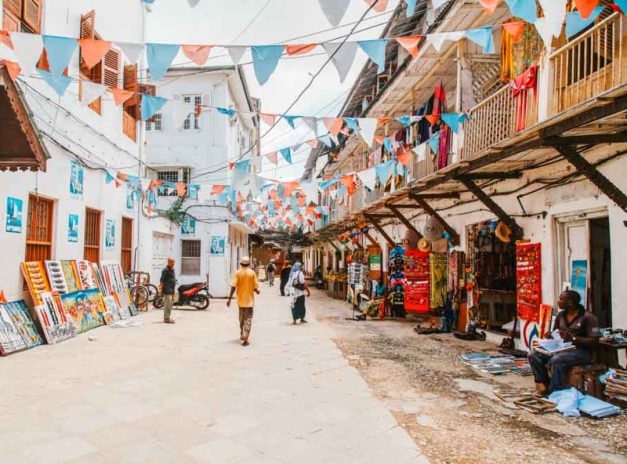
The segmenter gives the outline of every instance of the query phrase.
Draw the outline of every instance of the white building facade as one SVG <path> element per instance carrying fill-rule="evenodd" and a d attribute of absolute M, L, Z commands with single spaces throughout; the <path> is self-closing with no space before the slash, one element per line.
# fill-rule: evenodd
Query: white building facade
<path fill-rule="evenodd" d="M 249 253 L 248 236 L 253 231 L 237 220 L 224 198 L 212 193 L 214 186 L 225 186 L 231 183 L 229 164 L 259 148 L 256 142 L 258 136 L 257 101 L 250 97 L 242 69 L 235 66 L 171 69 L 163 80 L 167 83 L 160 92 L 160 96 L 193 104 L 197 110 L 182 121 L 177 120 L 172 113 L 157 114 L 146 126 L 146 159 L 149 176 L 160 181 L 174 183 L 183 182 L 199 186 L 182 199 L 175 192 L 163 191 L 159 194 L 158 205 L 159 217 L 150 220 L 149 225 L 142 237 L 142 245 L 153 258 L 150 264 L 152 278 L 157 280 L 168 256 L 175 258 L 178 284 L 186 284 L 208 281 L 211 296 L 224 297 L 228 295 L 231 274 L 237 269 L 239 259 Z M 165 217 L 173 205 L 182 213 L 187 213 L 184 223 L 180 225 Z M 230 116 L 220 112 L 216 108 L 233 109 L 237 111 Z"/>

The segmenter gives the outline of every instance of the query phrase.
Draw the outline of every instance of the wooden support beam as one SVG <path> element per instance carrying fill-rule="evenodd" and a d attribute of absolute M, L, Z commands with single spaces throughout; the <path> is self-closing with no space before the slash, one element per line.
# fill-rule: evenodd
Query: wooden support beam
<path fill-rule="evenodd" d="M 423 193 L 417 194 L 412 191 L 411 193 L 420 197 L 426 200 L 433 199 L 459 199 L 460 197 L 460 193 L 456 192 L 438 193 L 433 193 L 431 194 L 427 193 Z"/>
<path fill-rule="evenodd" d="M 418 238 L 422 238 L 422 235 L 415 227 L 396 207 L 386 203 L 386 207 L 393 212 L 394 216 L 400 220 L 403 225 L 416 234 Z"/>
<path fill-rule="evenodd" d="M 329 243 L 336 251 L 341 253 L 341 250 L 334 244 L 332 240 L 330 240 L 327 242 L 325 243 Z"/>
<path fill-rule="evenodd" d="M 416 209 L 416 206 L 412 204 L 410 205 L 405 204 L 401 205 L 397 204 L 393 204 L 392 206 L 397 209 Z"/>
<path fill-rule="evenodd" d="M 469 178 L 473 180 L 497 180 L 514 179 L 518 179 L 522 177 L 522 172 L 486 172 L 484 173 L 471 173 L 465 174 L 465 177 Z"/>
<path fill-rule="evenodd" d="M 574 136 L 563 136 L 547 139 L 547 142 L 555 146 L 560 145 L 575 145 L 579 144 L 584 145 L 595 145 L 607 143 L 622 143 L 627 142 L 627 132 L 619 132 L 621 133 L 609 134 L 576 135 Z M 627 121 L 621 120 L 623 124 L 627 124 Z"/>
<path fill-rule="evenodd" d="M 391 247 L 394 247 L 395 245 L 394 241 L 391 238 L 381 226 L 378 222 L 377 218 L 372 216 L 368 214 L 364 215 L 372 224 L 388 243 Z"/>
<path fill-rule="evenodd" d="M 523 230 L 510 215 L 505 212 L 497 203 L 471 180 L 463 176 L 461 176 L 456 179 L 461 183 L 480 201 L 498 217 L 503 222 L 509 227 L 513 234 L 515 239 L 523 239 Z"/>
<path fill-rule="evenodd" d="M 380 248 L 380 247 L 379 243 L 375 240 L 374 239 L 369 233 L 366 233 L 365 235 L 368 240 L 369 240 L 372 245 Z"/>
<path fill-rule="evenodd" d="M 417 196 L 410 196 L 427 214 L 433 217 L 439 221 L 445 229 L 450 237 L 451 241 L 454 245 L 460 245 L 460 237 L 453 227 L 445 221 L 439 213 L 428 204 L 424 198 Z"/>
<path fill-rule="evenodd" d="M 579 173 L 583 175 L 596 186 L 608 197 L 618 205 L 622 210 L 627 212 L 627 195 L 606 177 L 597 170 L 594 166 L 578 153 L 574 146 L 570 145 L 554 145 L 554 149 L 558 151 L 564 158 L 574 166 Z"/>

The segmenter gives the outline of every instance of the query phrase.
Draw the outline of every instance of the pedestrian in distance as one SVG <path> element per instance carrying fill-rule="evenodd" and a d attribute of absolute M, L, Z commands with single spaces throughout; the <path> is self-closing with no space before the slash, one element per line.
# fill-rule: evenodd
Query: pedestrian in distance
<path fill-rule="evenodd" d="M 230 294 L 227 301 L 227 307 L 230 307 L 233 296 L 237 291 L 237 302 L 239 309 L 240 337 L 243 346 L 248 346 L 252 323 L 255 293 L 260 294 L 259 285 L 257 275 L 250 267 L 250 258 L 244 256 L 240 261 L 241 267 L 234 275 L 231 282 Z"/>
<path fill-rule="evenodd" d="M 270 261 L 266 269 L 267 278 L 269 286 L 274 286 L 274 281 L 275 277 L 276 267 L 272 261 Z"/>
<path fill-rule="evenodd" d="M 175 322 L 171 315 L 176 283 L 176 276 L 174 268 L 175 260 L 172 258 L 168 258 L 166 267 L 162 271 L 160 282 L 160 291 L 164 298 L 164 323 L 169 324 L 174 324 Z"/>
<path fill-rule="evenodd" d="M 311 296 L 304 274 L 301 268 L 302 267 L 300 263 L 296 263 L 292 269 L 292 276 L 290 279 L 290 285 L 293 299 L 291 305 L 293 321 L 293 324 L 297 324 L 299 319 L 303 324 L 307 322 L 305 318 L 306 314 L 305 293 L 307 294 L 307 298 Z"/>
<path fill-rule="evenodd" d="M 282 296 L 286 296 L 285 289 L 288 283 L 291 272 L 292 266 L 291 267 L 291 262 L 287 261 L 284 264 L 282 269 L 280 273 L 280 291 Z"/>

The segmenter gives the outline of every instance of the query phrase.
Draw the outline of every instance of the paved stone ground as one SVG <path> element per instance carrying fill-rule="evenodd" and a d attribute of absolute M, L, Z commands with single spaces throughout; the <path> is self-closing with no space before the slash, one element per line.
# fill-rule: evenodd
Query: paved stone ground
<path fill-rule="evenodd" d="M 250 348 L 239 346 L 236 309 L 227 310 L 223 301 L 213 301 L 208 312 L 176 311 L 177 324 L 169 327 L 161 323 L 161 313 L 155 310 L 137 317 L 142 326 L 119 329 L 103 327 L 56 346 L 46 346 L 0 359 L 0 462 L 9 464 L 30 463 L 275 463 L 427 463 L 414 442 L 333 343 L 331 328 L 315 318 L 317 295 L 310 303 L 309 325 L 291 326 L 288 300 L 276 295 L 279 290 L 264 287 L 256 311 Z"/>

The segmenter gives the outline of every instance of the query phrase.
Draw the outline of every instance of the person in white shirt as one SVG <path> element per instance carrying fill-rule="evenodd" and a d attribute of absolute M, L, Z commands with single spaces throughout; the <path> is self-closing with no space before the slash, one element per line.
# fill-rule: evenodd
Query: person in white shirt
<path fill-rule="evenodd" d="M 293 324 L 297 324 L 299 319 L 302 323 L 307 323 L 306 319 L 305 292 L 309 298 L 311 296 L 310 291 L 305 279 L 300 263 L 296 263 L 293 267 L 291 277 L 288 285 L 291 289 L 292 301 L 291 308 L 292 310 Z"/>

